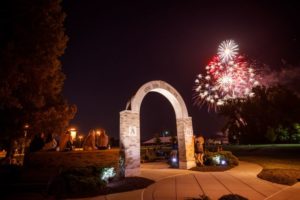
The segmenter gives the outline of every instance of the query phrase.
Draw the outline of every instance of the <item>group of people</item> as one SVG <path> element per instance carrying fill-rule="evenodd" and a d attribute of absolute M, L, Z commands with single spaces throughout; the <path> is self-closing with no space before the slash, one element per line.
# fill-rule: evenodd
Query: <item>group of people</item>
<path fill-rule="evenodd" d="M 44 133 L 42 133 L 35 135 L 30 144 L 29 148 L 30 152 L 43 151 L 69 151 L 73 150 L 74 145 L 73 143 L 73 139 L 69 130 L 67 132 L 63 134 L 59 137 L 57 135 L 49 134 L 48 134 L 46 138 Z M 93 128 L 87 136 L 82 144 L 83 150 L 89 150 L 106 149 L 109 147 L 108 142 L 109 144 L 109 139 L 104 129 L 100 129 L 102 130 L 96 132 Z"/>
<path fill-rule="evenodd" d="M 71 135 L 69 131 L 68 131 L 60 137 L 60 140 L 52 134 L 48 134 L 46 139 L 44 133 L 35 136 L 31 142 L 30 147 L 30 151 L 33 152 L 42 150 L 43 151 L 49 151 L 53 150 L 60 151 L 68 151 L 72 150 L 73 146 L 73 141 Z M 90 130 L 88 135 L 82 144 L 83 150 L 90 150 L 105 149 L 109 148 L 109 138 L 104 129 L 97 130 Z M 200 135 L 196 136 L 198 137 L 193 137 L 195 148 L 195 159 L 198 164 L 203 165 L 204 149 L 204 138 Z M 175 149 L 173 153 L 177 155 L 177 156 L 174 155 L 173 157 L 178 157 L 177 152 Z"/>
<path fill-rule="evenodd" d="M 42 150 L 48 151 L 52 150 L 56 150 L 56 149 L 58 146 L 58 138 L 56 135 L 50 134 L 48 134 L 45 138 L 45 135 L 42 131 L 42 133 L 35 135 L 30 144 L 29 149 L 30 152 L 34 152 Z"/>
<path fill-rule="evenodd" d="M 30 144 L 29 148 L 30 152 L 43 151 L 67 151 L 72 150 L 73 142 L 71 135 L 69 131 L 66 132 L 59 137 L 60 136 L 49 133 L 45 138 L 45 134 L 43 132 L 39 134 L 35 135 Z"/>
<path fill-rule="evenodd" d="M 106 133 L 104 129 L 100 129 L 99 132 L 93 129 L 91 130 L 90 130 L 88 135 L 85 140 L 83 144 L 83 150 L 91 150 L 102 149 L 106 149 L 109 147 L 108 142 L 109 144 L 109 139 L 107 134 Z"/>

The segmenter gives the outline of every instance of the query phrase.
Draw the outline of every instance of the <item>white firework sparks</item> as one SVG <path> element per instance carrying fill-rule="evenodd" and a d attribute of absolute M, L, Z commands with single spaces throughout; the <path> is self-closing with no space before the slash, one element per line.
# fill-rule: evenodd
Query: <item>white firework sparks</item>
<path fill-rule="evenodd" d="M 222 62 L 227 62 L 235 58 L 238 53 L 238 51 L 239 49 L 237 44 L 232 40 L 225 40 L 219 45 L 218 50 L 218 55 Z"/>

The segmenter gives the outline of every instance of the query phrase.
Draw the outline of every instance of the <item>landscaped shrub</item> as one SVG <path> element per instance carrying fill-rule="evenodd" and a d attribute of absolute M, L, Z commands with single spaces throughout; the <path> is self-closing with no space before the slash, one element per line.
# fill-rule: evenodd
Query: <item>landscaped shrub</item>
<path fill-rule="evenodd" d="M 231 166 L 237 166 L 239 163 L 239 161 L 237 157 L 232 154 L 232 152 L 228 151 L 222 151 L 218 153 L 222 155 L 226 158 L 224 159 L 226 160 L 228 165 Z"/>
<path fill-rule="evenodd" d="M 19 165 L 4 165 L 0 166 L 0 179 L 2 183 L 9 183 L 18 182 L 20 180 L 22 172 L 22 167 Z"/>
<path fill-rule="evenodd" d="M 236 166 L 239 164 L 239 161 L 237 157 L 233 155 L 230 151 L 225 151 L 215 152 L 205 151 L 204 156 L 204 164 L 208 166 L 215 166 L 219 165 Z"/>
<path fill-rule="evenodd" d="M 76 168 L 65 170 L 58 176 L 52 182 L 51 186 L 49 187 L 48 194 L 55 197 L 56 199 L 71 198 L 79 198 L 96 196 L 100 195 L 104 195 L 123 192 L 145 188 L 154 183 L 154 181 L 146 178 L 140 177 L 129 177 L 121 179 L 112 180 L 112 181 L 108 183 L 100 179 L 101 172 L 110 172 L 112 168 L 103 168 L 99 169 L 97 168 L 89 167 L 87 168 Z"/>
<path fill-rule="evenodd" d="M 66 196 L 71 195 L 71 196 L 91 194 L 97 194 L 101 188 L 105 187 L 110 177 L 108 176 L 104 177 L 104 173 L 108 171 L 106 168 L 86 167 L 78 168 L 73 168 L 62 170 L 60 174 L 53 180 L 49 187 L 49 194 L 57 196 Z M 109 175 L 116 175 L 113 172 Z M 102 179 L 100 178 L 105 177 Z M 109 170 L 110 172 L 110 167 Z"/>
<path fill-rule="evenodd" d="M 106 184 L 106 182 L 101 180 L 99 177 L 93 176 L 77 176 L 70 174 L 66 174 L 64 177 L 66 192 L 69 194 L 82 194 L 97 193 L 102 186 L 103 188 Z"/>
<path fill-rule="evenodd" d="M 276 183 L 288 185 L 292 185 L 298 182 L 298 179 L 300 179 L 300 170 L 292 169 L 263 169 L 257 176 L 262 179 Z"/>
<path fill-rule="evenodd" d="M 220 198 L 218 199 L 221 200 L 248 200 L 248 199 L 244 197 L 237 194 L 227 194 L 229 195 L 224 195 Z"/>

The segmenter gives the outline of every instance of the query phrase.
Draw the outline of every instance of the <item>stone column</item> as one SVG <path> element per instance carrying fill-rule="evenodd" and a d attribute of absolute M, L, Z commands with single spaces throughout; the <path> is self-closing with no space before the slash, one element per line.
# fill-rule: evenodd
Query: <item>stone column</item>
<path fill-rule="evenodd" d="M 125 177 L 132 176 L 138 176 L 140 173 L 140 128 L 139 113 L 135 113 L 129 110 L 125 110 L 120 112 L 120 144 L 121 150 L 125 151 L 124 152 L 125 158 L 124 169 L 125 167 Z"/>
<path fill-rule="evenodd" d="M 178 119 L 176 120 L 177 128 L 178 146 L 179 154 L 179 168 L 184 169 L 189 169 L 195 166 L 196 166 L 194 155 L 194 149 L 193 134 L 192 119 L 193 118 L 190 117 L 186 118 Z"/>

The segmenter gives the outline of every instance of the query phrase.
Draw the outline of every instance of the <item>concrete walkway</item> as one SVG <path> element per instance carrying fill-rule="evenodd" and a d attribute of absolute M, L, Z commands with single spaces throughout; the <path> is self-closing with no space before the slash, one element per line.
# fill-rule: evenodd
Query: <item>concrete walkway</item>
<path fill-rule="evenodd" d="M 145 200 L 186 200 L 199 197 L 199 195 L 204 194 L 208 195 L 213 200 L 219 199 L 222 195 L 227 194 L 236 193 L 248 198 L 250 200 L 300 200 L 300 183 L 298 183 L 293 186 L 288 186 L 277 184 L 262 180 L 255 176 L 263 169 L 258 165 L 251 163 L 241 161 L 239 166 L 224 172 L 196 172 L 187 170 L 173 169 L 169 169 L 164 163 L 155 163 L 143 165 L 141 169 L 141 176 L 154 180 L 157 182 L 142 190 L 138 190 L 104 196 L 100 196 L 92 198 L 86 198 L 95 200 L 116 200 L 120 199 L 129 200 L 136 200 L 140 199 Z"/>

